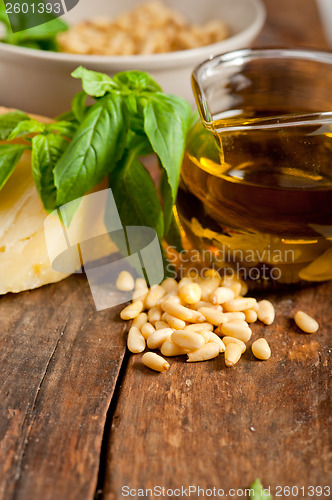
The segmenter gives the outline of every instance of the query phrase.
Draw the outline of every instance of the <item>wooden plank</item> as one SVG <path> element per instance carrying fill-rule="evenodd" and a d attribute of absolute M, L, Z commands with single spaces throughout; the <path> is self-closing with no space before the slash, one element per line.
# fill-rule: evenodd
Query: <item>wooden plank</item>
<path fill-rule="evenodd" d="M 15 295 L 10 294 L 1 298 L 0 326 L 1 330 L 0 375 L 2 382 L 0 393 L 1 406 L 0 429 L 1 436 L 0 459 L 1 480 L 0 485 L 0 498 L 20 500 L 78 500 L 93 499 L 97 482 L 101 446 L 106 416 L 110 403 L 125 350 L 124 325 L 118 321 L 118 309 L 96 312 L 87 282 L 84 278 L 73 276 L 65 281 L 36 290 Z"/>
<path fill-rule="evenodd" d="M 328 47 L 321 25 L 316 3 L 316 0 L 263 0 L 267 11 L 267 19 L 262 31 L 256 41 L 255 46 L 264 47 L 270 47 L 274 46 L 283 47 L 307 47 L 323 49 Z"/>
<path fill-rule="evenodd" d="M 183 359 L 173 359 L 169 373 L 159 375 L 141 366 L 139 355 L 131 357 L 121 387 L 108 440 L 108 458 L 104 472 L 105 480 L 103 500 L 116 500 L 121 497 L 122 487 L 127 485 L 133 488 L 152 488 L 157 484 L 172 489 L 190 485 L 198 485 L 203 488 L 246 488 L 258 476 L 275 491 L 276 486 L 306 486 L 332 485 L 331 402 L 331 338 L 330 334 L 332 282 L 320 286 L 268 297 L 276 304 L 277 320 L 273 326 L 254 325 L 255 336 L 266 336 L 272 346 L 273 356 L 267 363 L 255 361 L 249 349 L 235 369 L 226 369 L 221 358 L 203 364 L 186 364 Z M 315 0 L 265 0 L 268 15 L 267 22 L 254 46 L 309 46 L 323 49 L 327 47 L 318 16 Z M 301 334 L 290 319 L 299 308 L 315 313 L 321 324 L 319 332 L 314 335 Z M 300 498 L 314 498 L 306 488 Z"/>
<path fill-rule="evenodd" d="M 249 348 L 237 366 L 231 369 L 225 367 L 223 357 L 205 363 L 187 364 L 183 358 L 171 359 L 171 369 L 165 374 L 155 374 L 140 364 L 140 355 L 132 356 L 122 384 L 109 438 L 109 457 L 105 475 L 104 500 L 115 500 L 121 498 L 122 487 L 127 485 L 134 489 L 149 488 L 159 485 L 173 489 L 197 484 L 202 488 L 223 488 L 226 492 L 232 488 L 246 488 L 258 475 L 274 492 L 276 486 L 315 486 L 332 484 L 331 402 L 331 336 L 332 310 L 331 305 L 332 287 L 331 283 L 286 294 L 269 296 L 277 306 L 277 320 L 273 326 L 253 325 L 254 337 L 265 336 L 272 347 L 273 356 L 266 362 L 256 361 Z M 301 334 L 291 319 L 298 309 L 312 312 L 320 323 L 320 330 L 314 335 Z M 311 498 L 307 490 L 303 498 Z"/>

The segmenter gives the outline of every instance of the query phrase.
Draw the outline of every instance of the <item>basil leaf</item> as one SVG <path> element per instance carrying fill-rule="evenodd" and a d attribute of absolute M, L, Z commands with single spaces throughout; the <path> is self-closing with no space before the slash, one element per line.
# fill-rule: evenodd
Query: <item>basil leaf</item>
<path fill-rule="evenodd" d="M 161 206 L 156 193 L 155 186 L 149 174 L 137 158 L 137 150 L 133 149 L 127 155 L 124 160 L 109 177 L 109 184 L 112 190 L 121 221 L 124 226 L 148 226 L 155 229 L 160 240 L 163 235 L 163 219 Z"/>
<path fill-rule="evenodd" d="M 250 490 L 253 490 L 254 494 L 252 496 L 250 491 L 250 493 L 249 499 L 250 498 L 254 500 L 273 500 L 273 499 L 272 495 L 264 495 L 263 492 L 263 487 L 260 479 L 256 479 L 250 486 Z"/>
<path fill-rule="evenodd" d="M 69 144 L 68 142 L 59 135 L 51 133 L 46 135 L 40 134 L 32 138 L 32 174 L 39 194 L 43 202 L 45 209 L 49 211 L 53 210 L 56 206 L 56 188 L 54 182 L 53 170 L 57 162 Z"/>
<path fill-rule="evenodd" d="M 77 123 L 77 119 L 76 118 L 72 111 L 73 110 L 70 110 L 68 111 L 56 116 L 54 119 L 57 121 L 69 121 L 72 123 Z"/>
<path fill-rule="evenodd" d="M 7 15 L 9 19 L 12 33 L 9 33 L 8 37 L 11 43 L 16 43 L 22 40 L 43 40 L 53 37 L 58 33 L 68 29 L 68 25 L 62 20 L 52 13 L 48 13 L 46 10 L 41 8 L 42 3 L 46 4 L 47 3 L 40 0 L 7 0 L 3 3 L 11 4 L 14 8 L 14 4 L 18 4 L 19 8 L 17 13 L 13 7 L 12 12 Z M 28 8 L 23 13 L 22 4 L 26 4 Z"/>
<path fill-rule="evenodd" d="M 68 148 L 55 167 L 54 172 L 55 184 L 57 188 L 57 206 L 62 205 L 83 195 L 102 180 L 108 172 L 112 171 L 123 152 L 127 133 L 126 121 L 123 109 L 121 97 L 112 94 L 100 100 L 93 105 L 79 126 Z"/>
<path fill-rule="evenodd" d="M 62 121 L 57 121 L 59 122 L 54 122 L 47 125 L 46 126 L 45 130 L 52 133 L 57 132 L 64 136 L 68 138 L 71 138 L 76 131 L 78 126 L 79 125 L 72 122 Z"/>
<path fill-rule="evenodd" d="M 168 182 L 166 172 L 164 171 L 161 181 L 161 186 L 160 186 L 163 202 L 163 211 L 164 221 L 165 235 L 165 239 L 169 245 L 174 246 L 177 251 L 181 252 L 183 249 L 180 231 L 175 217 L 173 209 L 174 203 L 173 204 L 171 189 Z"/>
<path fill-rule="evenodd" d="M 145 135 L 141 135 L 137 133 L 132 130 L 129 130 L 127 134 L 126 143 L 125 149 L 129 150 L 133 149 L 137 149 L 137 151 L 139 151 L 138 155 L 141 156 L 145 156 L 152 155 L 153 151 L 149 142 L 146 136 Z"/>
<path fill-rule="evenodd" d="M 6 140 L 9 136 L 9 135 L 19 122 L 24 121 L 29 119 L 28 115 L 20 111 L 13 111 L 0 116 L 0 140 Z"/>
<path fill-rule="evenodd" d="M 127 88 L 128 90 L 141 92 L 142 91 L 158 92 L 162 92 L 162 90 L 158 83 L 151 77 L 148 73 L 134 70 L 117 73 L 113 78 L 113 81 L 118 84 L 120 88 Z"/>
<path fill-rule="evenodd" d="M 158 93 L 150 95 L 144 107 L 144 129 L 155 152 L 158 156 L 166 172 L 172 195 L 172 203 L 175 202 L 178 187 L 180 171 L 184 153 L 186 140 L 186 135 L 192 111 L 188 102 L 179 97 Z"/>
<path fill-rule="evenodd" d="M 8 16 L 6 12 L 6 7 L 3 1 L 0 0 L 0 22 L 4 23 L 7 29 L 11 30 L 10 26 L 10 22 Z"/>
<path fill-rule="evenodd" d="M 18 123 L 12 131 L 8 137 L 9 141 L 15 138 L 25 136 L 36 133 L 44 132 L 47 126 L 44 124 L 32 119 L 27 119 L 29 120 L 24 120 Z"/>
<path fill-rule="evenodd" d="M 75 78 L 82 80 L 82 87 L 85 93 L 91 96 L 96 97 L 101 97 L 112 90 L 117 88 L 117 86 L 114 82 L 108 75 L 101 73 L 89 70 L 81 66 L 75 70 L 70 74 Z"/>
<path fill-rule="evenodd" d="M 14 170 L 21 157 L 24 150 L 28 149 L 28 147 L 23 145 L 17 144 L 2 144 L 0 147 L 0 190 L 7 181 Z"/>
<path fill-rule="evenodd" d="M 87 109 L 85 103 L 86 103 L 87 95 L 84 91 L 81 91 L 74 96 L 71 103 L 72 111 L 77 121 L 80 122 L 82 121 L 85 115 Z"/>
<path fill-rule="evenodd" d="M 173 213 L 172 215 L 171 222 L 167 234 L 165 235 L 165 239 L 168 244 L 169 245 L 174 247 L 176 251 L 180 253 L 183 249 L 181 234 L 175 217 Z"/>
<path fill-rule="evenodd" d="M 164 219 L 165 233 L 168 233 L 172 219 L 174 202 L 171 188 L 168 179 L 166 171 L 164 170 L 161 180 L 160 190 L 163 202 L 163 209 Z"/>

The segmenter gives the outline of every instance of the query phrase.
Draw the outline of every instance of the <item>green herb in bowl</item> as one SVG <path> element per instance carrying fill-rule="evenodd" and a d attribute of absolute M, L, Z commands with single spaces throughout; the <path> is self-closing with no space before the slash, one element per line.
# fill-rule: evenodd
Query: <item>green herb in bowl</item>
<path fill-rule="evenodd" d="M 13 9 L 9 17 L 6 11 L 6 3 L 2 0 L 0 0 L 0 22 L 5 26 L 5 32 L 1 40 L 1 42 L 13 45 L 35 49 L 54 51 L 59 51 L 56 37 L 58 33 L 68 30 L 69 26 L 66 23 L 51 12 L 47 12 L 45 6 L 43 10 L 39 7 L 41 4 L 40 0 L 24 0 L 24 4 L 28 8 L 23 10 L 23 3 L 18 1 L 14 4 L 19 6 L 16 13 Z M 15 8 L 13 4 L 9 3 L 8 6 Z M 39 23 L 36 27 L 36 17 Z"/>

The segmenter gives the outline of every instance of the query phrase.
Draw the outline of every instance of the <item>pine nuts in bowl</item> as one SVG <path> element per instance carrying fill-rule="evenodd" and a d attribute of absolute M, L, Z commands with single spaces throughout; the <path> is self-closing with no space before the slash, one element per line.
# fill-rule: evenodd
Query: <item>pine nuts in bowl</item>
<path fill-rule="evenodd" d="M 203 2 L 188 0 L 177 2 L 173 0 L 162 0 L 165 5 L 178 12 L 192 25 L 206 25 L 212 21 L 222 21 L 229 31 L 229 36 L 221 41 L 203 46 L 161 53 L 126 55 L 97 55 L 55 52 L 37 50 L 0 43 L 0 80 L 1 104 L 49 116 L 55 116 L 69 109 L 72 96 L 79 90 L 79 82 L 70 77 L 71 72 L 80 65 L 93 70 L 106 73 L 111 76 L 117 72 L 135 69 L 149 72 L 167 93 L 173 93 L 184 97 L 194 104 L 190 81 L 192 69 L 199 63 L 215 54 L 249 46 L 262 28 L 265 18 L 265 9 L 261 0 L 207 0 Z M 145 0 L 124 0 L 120 2 L 106 2 L 102 0 L 82 0 L 62 18 L 71 25 L 95 18 L 113 18 L 136 7 Z M 189 33 L 185 41 L 189 46 Z"/>

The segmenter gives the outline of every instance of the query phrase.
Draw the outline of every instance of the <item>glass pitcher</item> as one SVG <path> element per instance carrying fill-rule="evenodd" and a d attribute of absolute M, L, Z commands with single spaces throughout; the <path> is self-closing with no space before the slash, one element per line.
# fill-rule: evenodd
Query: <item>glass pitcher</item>
<path fill-rule="evenodd" d="M 193 89 L 201 119 L 190 130 L 183 164 L 177 203 L 177 213 L 188 245 L 199 252 L 201 261 L 226 273 L 234 273 L 255 287 L 321 281 L 332 278 L 332 54 L 306 50 L 248 50 L 235 51 L 211 58 L 196 68 L 193 73 Z"/>

